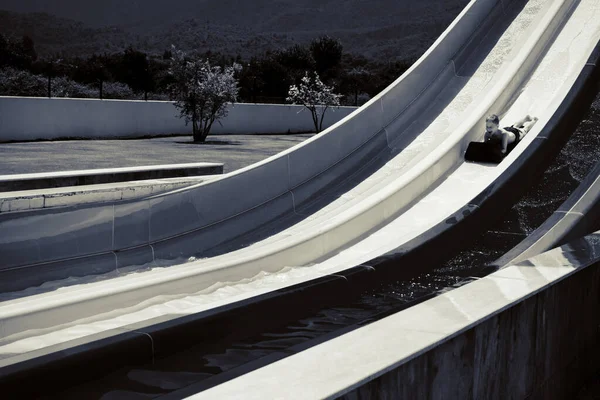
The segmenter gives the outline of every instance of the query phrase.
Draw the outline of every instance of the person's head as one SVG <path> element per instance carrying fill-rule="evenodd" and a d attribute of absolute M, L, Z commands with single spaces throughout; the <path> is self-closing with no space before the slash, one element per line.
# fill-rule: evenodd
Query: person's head
<path fill-rule="evenodd" d="M 490 115 L 486 118 L 486 130 L 488 133 L 492 133 L 496 131 L 499 127 L 499 123 L 500 123 L 498 115 L 494 114 Z"/>

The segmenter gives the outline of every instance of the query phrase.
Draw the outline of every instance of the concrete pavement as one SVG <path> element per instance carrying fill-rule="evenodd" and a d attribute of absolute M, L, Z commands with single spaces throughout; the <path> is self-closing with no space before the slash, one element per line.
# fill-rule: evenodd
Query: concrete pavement
<path fill-rule="evenodd" d="M 230 172 L 261 160 L 287 149 L 314 135 L 310 134 L 288 134 L 284 135 L 222 135 L 209 136 L 206 144 L 194 144 L 189 136 L 182 136 L 128 140 L 86 140 L 46 141 L 0 144 L 0 175 L 58 171 L 141 166 L 180 163 L 209 162 L 224 162 L 224 173 Z"/>

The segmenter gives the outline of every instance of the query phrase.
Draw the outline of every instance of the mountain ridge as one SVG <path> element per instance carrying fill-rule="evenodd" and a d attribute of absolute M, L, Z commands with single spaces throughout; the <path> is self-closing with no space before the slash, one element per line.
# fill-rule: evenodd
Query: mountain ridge
<path fill-rule="evenodd" d="M 0 31 L 17 35 L 30 34 L 43 54 L 63 51 L 72 54 L 87 55 L 91 52 L 106 51 L 118 51 L 129 44 L 144 51 L 158 53 L 173 44 L 186 50 L 213 51 L 248 57 L 270 49 L 275 50 L 296 43 L 305 43 L 318 36 L 326 34 L 341 39 L 346 51 L 364 55 L 370 58 L 413 59 L 419 56 L 449 24 L 468 2 L 468 0 L 422 0 L 417 2 L 410 0 L 252 0 L 182 0 L 176 1 L 154 0 L 88 0 L 84 6 L 77 0 L 55 0 L 51 3 L 40 0 L 3 0 L 0 8 L 8 11 L 0 12 Z"/>

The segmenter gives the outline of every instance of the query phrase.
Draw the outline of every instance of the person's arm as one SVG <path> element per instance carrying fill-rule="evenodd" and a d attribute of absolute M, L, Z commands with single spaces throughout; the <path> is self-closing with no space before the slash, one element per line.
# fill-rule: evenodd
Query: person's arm
<path fill-rule="evenodd" d="M 502 141 L 502 147 L 501 151 L 504 155 L 505 154 L 507 150 L 508 140 L 508 134 L 505 132 L 503 132 Z"/>

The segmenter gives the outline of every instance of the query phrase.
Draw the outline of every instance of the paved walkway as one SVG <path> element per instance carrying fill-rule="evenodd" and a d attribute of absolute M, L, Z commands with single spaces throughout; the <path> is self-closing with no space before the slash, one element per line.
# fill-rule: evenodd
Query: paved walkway
<path fill-rule="evenodd" d="M 259 161 L 293 146 L 312 136 L 312 134 L 290 134 L 288 135 L 245 135 L 209 136 L 206 144 L 194 144 L 189 136 L 144 139 L 116 140 L 80 140 L 13 143 L 0 143 L 0 175 L 10 174 L 121 167 L 200 162 L 215 162 L 224 163 L 224 172 L 229 172 Z"/>

